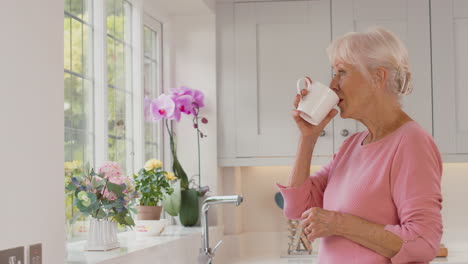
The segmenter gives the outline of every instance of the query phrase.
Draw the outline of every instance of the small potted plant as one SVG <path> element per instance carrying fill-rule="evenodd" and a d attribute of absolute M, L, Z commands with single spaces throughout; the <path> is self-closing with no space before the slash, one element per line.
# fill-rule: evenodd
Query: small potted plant
<path fill-rule="evenodd" d="M 154 235 L 160 234 L 168 222 L 165 218 L 157 224 L 155 221 L 161 220 L 160 217 L 162 209 L 161 203 L 165 195 L 169 195 L 173 194 L 174 190 L 171 186 L 171 183 L 177 179 L 173 173 L 164 171 L 162 167 L 163 165 L 161 161 L 156 159 L 151 159 L 146 162 L 144 167 L 140 169 L 138 173 L 134 175 L 135 188 L 138 192 L 140 197 L 137 207 L 137 214 L 136 231 L 142 233 L 147 233 L 151 232 Z"/>
<path fill-rule="evenodd" d="M 98 174 L 92 169 L 86 169 L 83 176 L 73 176 L 66 186 L 66 190 L 72 194 L 74 198 L 73 203 L 84 216 L 91 216 L 90 225 L 86 250 L 108 250 L 119 247 L 117 235 L 117 223 L 125 226 L 134 227 L 134 222 L 131 213 L 131 208 L 135 199 L 138 195 L 134 188 L 133 183 L 130 178 L 123 175 L 122 170 L 119 164 L 115 162 L 108 162 L 98 169 Z"/>

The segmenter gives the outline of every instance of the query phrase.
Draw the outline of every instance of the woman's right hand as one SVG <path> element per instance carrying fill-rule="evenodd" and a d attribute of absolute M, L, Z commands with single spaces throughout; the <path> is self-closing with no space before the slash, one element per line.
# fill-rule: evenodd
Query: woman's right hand
<path fill-rule="evenodd" d="M 339 112 L 335 109 L 332 109 L 327 115 L 324 119 L 319 125 L 315 125 L 311 124 L 306 121 L 299 115 L 300 111 L 296 110 L 300 101 L 301 97 L 299 94 L 297 94 L 294 101 L 294 105 L 295 109 L 291 113 L 294 120 L 296 124 L 300 131 L 302 137 L 312 137 L 319 138 L 321 131 L 323 131 L 325 127 L 334 117 Z M 307 88 L 300 91 L 303 97 L 307 96 L 308 92 Z"/>

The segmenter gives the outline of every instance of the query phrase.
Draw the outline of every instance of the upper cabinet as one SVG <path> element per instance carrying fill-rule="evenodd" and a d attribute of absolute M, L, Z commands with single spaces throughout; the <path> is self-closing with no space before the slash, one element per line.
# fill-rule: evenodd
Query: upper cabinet
<path fill-rule="evenodd" d="M 330 83 L 331 71 L 325 50 L 331 40 L 330 17 L 330 0 L 314 1 L 255 2 L 243 3 L 221 3 L 217 4 L 218 84 L 219 89 L 218 106 L 221 114 L 219 121 L 219 153 L 220 165 L 289 165 L 295 155 L 298 139 L 298 130 L 290 114 L 293 107 L 293 102 L 296 92 L 296 80 L 306 75 L 326 83 Z M 325 130 L 315 148 L 314 155 L 320 155 L 328 161 L 333 153 L 333 126 L 329 125 Z"/>
<path fill-rule="evenodd" d="M 394 32 L 405 44 L 409 53 L 409 64 L 413 79 L 413 93 L 402 99 L 403 110 L 425 128 L 428 133 L 432 135 L 432 110 L 430 44 L 429 4 L 429 0 L 356 0 L 352 1 L 346 0 L 332 0 L 332 36 L 334 40 L 349 32 L 362 32 L 374 26 L 382 26 Z M 335 122 L 334 144 L 336 152 L 344 139 L 353 133 L 366 130 L 362 123 L 349 119 L 343 119 L 336 117 Z"/>
<path fill-rule="evenodd" d="M 219 166 L 242 166 L 287 165 L 292 164 L 297 148 L 298 131 L 290 115 L 296 88 L 296 79 L 306 76 L 329 85 L 332 70 L 325 51 L 331 40 L 353 31 L 364 31 L 371 27 L 382 26 L 396 33 L 408 47 L 410 68 L 413 78 L 413 92 L 402 100 L 403 109 L 434 137 L 443 155 L 444 161 L 468 161 L 468 133 L 468 104 L 463 104 L 463 100 L 468 97 L 468 75 L 462 71 L 468 69 L 468 2 L 463 0 L 426 0 L 316 0 L 312 1 L 218 2 L 216 7 L 218 72 L 219 148 Z M 326 164 L 348 136 L 367 128 L 353 119 L 343 119 L 338 116 L 326 127 L 315 149 L 312 164 Z"/>
<path fill-rule="evenodd" d="M 434 137 L 445 161 L 468 161 L 468 105 L 466 101 L 468 98 L 468 20 L 468 1 L 462 0 L 431 0 L 432 45 L 433 89 L 434 133 Z"/>
<path fill-rule="evenodd" d="M 325 50 L 330 41 L 330 4 L 328 0 L 314 1 L 261 2 L 235 4 L 234 11 L 235 20 L 234 25 L 234 49 L 235 71 L 234 79 L 236 126 L 236 157 L 279 157 L 294 156 L 297 147 L 298 131 L 290 113 L 293 108 L 293 100 L 296 93 L 296 80 L 304 76 L 311 76 L 316 80 L 330 82 L 330 69 Z M 328 129 L 318 143 L 314 152 L 317 155 L 331 155 L 333 151 L 332 127 Z"/>

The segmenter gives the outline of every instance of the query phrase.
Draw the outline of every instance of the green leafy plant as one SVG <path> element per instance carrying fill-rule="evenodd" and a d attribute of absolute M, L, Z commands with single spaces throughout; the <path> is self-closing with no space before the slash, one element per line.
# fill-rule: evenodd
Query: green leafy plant
<path fill-rule="evenodd" d="M 135 187 L 136 191 L 140 193 L 139 205 L 144 206 L 157 206 L 163 199 L 166 194 L 169 195 L 173 194 L 174 190 L 175 189 L 171 187 L 171 183 L 177 179 L 173 173 L 164 171 L 162 168 L 162 162 L 158 160 L 154 159 L 150 159 L 145 164 L 144 168 L 140 169 L 138 173 L 134 175 Z"/>

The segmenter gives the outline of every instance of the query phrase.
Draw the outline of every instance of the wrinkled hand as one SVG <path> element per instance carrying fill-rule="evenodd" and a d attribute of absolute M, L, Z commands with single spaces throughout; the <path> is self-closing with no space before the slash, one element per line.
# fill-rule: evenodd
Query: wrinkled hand
<path fill-rule="evenodd" d="M 338 234 L 337 228 L 342 220 L 342 214 L 338 212 L 333 211 L 329 211 L 318 207 L 312 207 L 304 212 L 301 217 L 301 225 L 309 241 L 312 241 L 317 238 L 321 237 L 325 237 Z"/>

